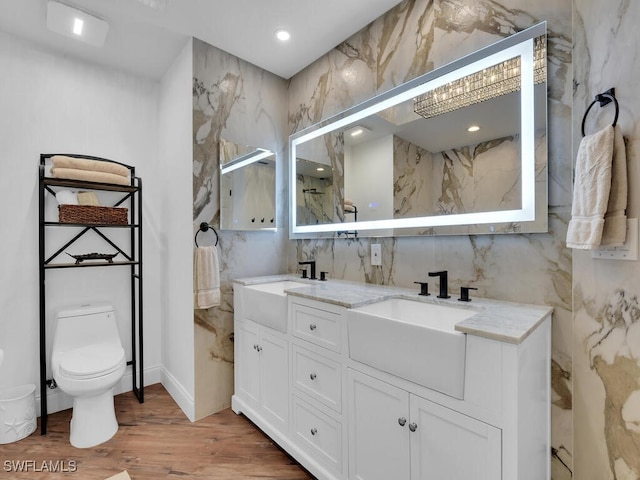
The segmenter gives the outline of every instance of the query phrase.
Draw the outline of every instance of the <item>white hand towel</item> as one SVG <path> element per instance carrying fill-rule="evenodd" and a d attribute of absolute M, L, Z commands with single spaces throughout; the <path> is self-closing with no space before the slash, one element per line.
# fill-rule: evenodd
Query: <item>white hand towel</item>
<path fill-rule="evenodd" d="M 196 247 L 194 251 L 194 305 L 196 309 L 206 309 L 211 307 L 220 305 L 220 278 L 218 256 L 216 246 L 206 246 L 204 247 Z"/>
<path fill-rule="evenodd" d="M 596 133 L 583 137 L 580 143 L 576 160 L 574 189 L 572 209 L 572 218 L 568 227 L 566 243 L 568 248 L 585 249 L 594 249 L 600 245 L 604 223 L 604 216 L 606 212 L 611 188 L 611 171 L 613 154 L 614 130 L 611 125 Z"/>
<path fill-rule="evenodd" d="M 611 175 L 611 188 L 608 205 L 604 220 L 604 224 L 601 243 L 602 246 L 621 246 L 625 243 L 626 237 L 626 213 L 628 192 L 627 175 L 627 164 L 625 143 L 620 129 L 617 125 L 614 129 L 614 138 L 613 153 Z"/>
<path fill-rule="evenodd" d="M 344 207 L 344 211 L 347 212 L 355 212 L 355 206 L 349 204 L 345 204 Z"/>

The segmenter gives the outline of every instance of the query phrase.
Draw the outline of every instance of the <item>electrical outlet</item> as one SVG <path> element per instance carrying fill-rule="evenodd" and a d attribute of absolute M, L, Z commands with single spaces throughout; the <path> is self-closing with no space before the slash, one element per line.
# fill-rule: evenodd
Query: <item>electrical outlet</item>
<path fill-rule="evenodd" d="M 380 266 L 382 265 L 381 256 L 381 244 L 371 244 L 371 265 L 374 266 Z"/>
<path fill-rule="evenodd" d="M 592 258 L 637 261 L 639 252 L 638 241 L 638 218 L 633 218 L 631 219 L 627 219 L 627 231 L 625 244 L 618 247 L 601 247 L 600 249 L 592 250 Z"/>

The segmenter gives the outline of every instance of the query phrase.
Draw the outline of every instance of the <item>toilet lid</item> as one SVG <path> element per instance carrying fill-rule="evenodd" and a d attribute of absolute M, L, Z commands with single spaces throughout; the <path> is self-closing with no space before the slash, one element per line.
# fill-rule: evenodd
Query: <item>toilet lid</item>
<path fill-rule="evenodd" d="M 120 368 L 125 359 L 125 353 L 122 347 L 118 345 L 108 344 L 98 344 L 83 347 L 65 352 L 60 361 L 60 373 L 68 377 L 79 378 L 94 377 L 106 375 Z"/>

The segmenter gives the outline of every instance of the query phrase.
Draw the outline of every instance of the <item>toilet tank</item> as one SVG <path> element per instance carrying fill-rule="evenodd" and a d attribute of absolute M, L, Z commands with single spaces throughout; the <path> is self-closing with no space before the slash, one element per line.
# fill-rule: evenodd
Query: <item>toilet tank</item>
<path fill-rule="evenodd" d="M 57 313 L 53 345 L 54 351 L 64 351 L 96 343 L 114 343 L 121 344 L 115 317 L 115 313 L 111 305 L 84 305 L 79 307 L 62 310 Z"/>

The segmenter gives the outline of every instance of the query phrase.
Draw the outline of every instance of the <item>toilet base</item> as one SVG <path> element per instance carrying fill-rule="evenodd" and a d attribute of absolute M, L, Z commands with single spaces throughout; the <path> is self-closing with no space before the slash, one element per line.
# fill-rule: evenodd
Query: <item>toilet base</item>
<path fill-rule="evenodd" d="M 118 429 L 118 423 L 115 414 L 113 395 L 113 387 L 104 392 L 93 396 L 79 396 L 74 398 L 72 418 L 70 425 L 70 444 L 77 448 L 89 448 L 105 442 L 114 436 Z"/>

